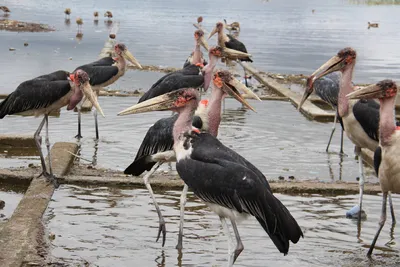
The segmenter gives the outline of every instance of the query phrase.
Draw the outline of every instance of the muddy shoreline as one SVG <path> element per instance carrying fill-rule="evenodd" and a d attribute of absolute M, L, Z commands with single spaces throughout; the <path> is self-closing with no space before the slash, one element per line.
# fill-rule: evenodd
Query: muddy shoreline
<path fill-rule="evenodd" d="M 10 31 L 15 32 L 46 32 L 55 31 L 55 28 L 52 27 L 46 24 L 35 23 L 31 22 L 26 22 L 17 20 L 5 19 L 0 19 L 0 30 Z"/>

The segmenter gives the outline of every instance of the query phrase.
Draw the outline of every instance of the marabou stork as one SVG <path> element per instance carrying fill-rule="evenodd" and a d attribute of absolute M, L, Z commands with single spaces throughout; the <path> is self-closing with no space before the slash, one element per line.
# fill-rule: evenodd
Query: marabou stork
<path fill-rule="evenodd" d="M 209 47 L 206 40 L 204 38 L 204 32 L 201 30 L 196 30 L 194 34 L 195 42 L 195 48 L 194 50 L 184 63 L 183 68 L 184 68 L 192 64 L 195 64 L 200 63 L 204 66 L 207 65 L 207 61 L 204 59 L 203 54 L 200 49 L 200 46 L 203 46 L 208 52 L 209 48 Z"/>
<path fill-rule="evenodd" d="M 167 74 L 161 78 L 139 99 L 138 103 L 145 101 L 154 97 L 162 95 L 169 92 L 183 88 L 189 87 L 194 88 L 198 88 L 202 87 L 207 90 L 211 81 L 213 71 L 216 65 L 219 58 L 225 56 L 234 56 L 242 54 L 237 52 L 233 50 L 224 50 L 220 47 L 216 47 L 211 47 L 209 50 L 209 63 L 204 67 L 198 63 L 194 65 L 190 65 L 180 70 Z"/>
<path fill-rule="evenodd" d="M 224 19 L 225 27 L 229 32 L 234 31 L 240 32 L 240 23 L 238 22 L 234 22 L 230 24 L 227 23 L 226 19 Z"/>
<path fill-rule="evenodd" d="M 104 17 L 107 17 L 108 18 L 108 22 L 109 20 L 110 22 L 113 17 L 113 15 L 111 11 L 106 11 L 104 15 Z"/>
<path fill-rule="evenodd" d="M 96 11 L 92 14 L 94 15 L 94 20 L 97 21 L 98 19 L 99 14 L 98 11 Z"/>
<path fill-rule="evenodd" d="M 218 33 L 218 45 L 224 48 L 225 47 L 242 52 L 247 54 L 247 50 L 244 44 L 235 38 L 233 35 L 227 34 L 224 31 L 224 25 L 222 22 L 218 22 L 215 27 L 210 34 L 208 39 L 209 39 L 216 33 Z M 250 57 L 247 57 L 239 59 L 241 61 L 253 62 L 251 58 Z M 246 75 L 246 71 L 243 66 L 244 74 L 245 77 Z"/>
<path fill-rule="evenodd" d="M 73 109 L 85 97 L 91 101 L 98 111 L 104 116 L 103 112 L 89 83 L 89 77 L 87 73 L 82 70 L 76 70 L 73 74 L 63 71 L 59 71 L 46 75 L 40 76 L 34 79 L 26 81 L 20 84 L 14 92 L 10 94 L 7 98 L 0 103 L 0 120 L 7 115 L 17 114 L 26 115 L 33 115 L 37 117 L 44 114 L 44 118 L 34 135 L 38 151 L 39 151 L 42 167 L 42 175 L 49 181 L 56 184 L 56 179 L 52 171 L 50 151 L 50 145 L 48 133 L 48 117 L 49 113 L 67 105 L 67 110 Z M 46 143 L 49 159 L 48 173 L 41 148 L 42 139 L 40 133 L 46 122 Z"/>
<path fill-rule="evenodd" d="M 354 210 L 358 211 L 358 219 L 361 220 L 362 205 L 362 201 L 364 189 L 364 179 L 363 164 L 361 148 L 367 148 L 374 152 L 377 149 L 379 140 L 379 104 L 372 99 L 366 100 L 350 100 L 345 96 L 354 91 L 352 80 L 353 71 L 356 61 L 356 51 L 349 47 L 339 50 L 337 55 L 331 58 L 310 76 L 309 86 L 312 87 L 312 83 L 319 78 L 336 71 L 340 71 L 342 74 L 340 85 L 338 101 L 338 115 L 342 120 L 344 130 L 349 138 L 355 145 L 355 152 L 358 157 L 360 178 L 359 181 L 359 205 L 354 207 L 347 215 L 351 217 Z M 392 196 L 389 195 L 390 201 Z M 308 94 L 307 90 L 304 94 Z M 307 95 L 303 98 L 306 99 Z"/>
<path fill-rule="evenodd" d="M 331 141 L 336 128 L 338 120 L 342 126 L 341 118 L 338 115 L 337 107 L 338 103 L 339 85 L 340 87 L 341 73 L 339 72 L 335 72 L 331 73 L 312 82 L 310 78 L 307 81 L 306 89 L 298 108 L 299 109 L 303 104 L 310 94 L 314 91 L 320 98 L 331 106 L 335 111 L 335 115 L 334 122 L 328 143 L 326 148 L 326 152 L 328 152 Z M 340 153 L 343 153 L 343 126 L 341 132 L 341 140 Z"/>
<path fill-rule="evenodd" d="M 65 19 L 69 19 L 68 20 L 70 19 L 71 9 L 70 8 L 66 8 L 64 11 L 65 15 Z"/>
<path fill-rule="evenodd" d="M 132 164 L 125 169 L 124 173 L 136 176 L 141 175 L 144 171 L 148 171 L 143 178 L 146 186 L 153 200 L 159 219 L 159 230 L 157 240 L 159 239 L 161 231 L 163 232 L 163 241 L 162 246 L 164 246 L 166 233 L 165 222 L 154 196 L 149 180 L 152 174 L 165 162 L 175 162 L 176 158 L 173 149 L 174 140 L 173 139 L 173 127 L 178 117 L 178 113 L 174 116 L 158 120 L 148 131 L 142 143 Z M 222 101 L 227 95 L 231 95 L 237 100 L 242 103 L 247 107 L 253 110 L 251 106 L 242 98 L 238 90 L 259 100 L 258 96 L 232 76 L 231 72 L 224 70 L 218 70 L 214 75 L 213 84 L 213 88 L 210 101 L 204 100 L 201 101 L 195 113 L 192 124 L 195 129 L 208 132 L 215 137 L 218 135 L 218 130 L 221 119 L 221 105 Z M 177 249 L 182 249 L 183 224 L 184 208 L 186 201 L 187 186 L 185 185 L 181 198 L 181 213 L 180 228 Z M 124 111 L 120 113 L 124 115 Z"/>
<path fill-rule="evenodd" d="M 7 15 L 9 15 L 7 14 L 11 12 L 9 8 L 5 6 L 0 6 L 0 10 L 1 10 Z"/>
<path fill-rule="evenodd" d="M 400 193 L 400 165 L 397 163 L 400 156 L 400 131 L 396 126 L 394 114 L 395 100 L 397 93 L 397 88 L 396 83 L 391 80 L 384 80 L 379 83 L 362 88 L 347 95 L 348 99 L 369 99 L 378 98 L 380 102 L 379 138 L 379 145 L 374 154 L 374 162 L 375 170 L 379 178 L 383 196 L 381 216 L 378 230 L 375 236 L 368 252 L 368 257 L 372 254 L 376 242 L 386 220 L 386 211 L 387 197 L 390 192 Z M 393 222 L 395 225 L 394 215 L 394 211 L 391 199 L 389 197 L 389 201 Z"/>
<path fill-rule="evenodd" d="M 108 86 L 117 81 L 120 77 L 124 75 L 126 70 L 126 60 L 127 60 L 136 66 L 142 68 L 140 64 L 137 60 L 127 48 L 123 43 L 117 43 L 114 47 L 115 54 L 117 55 L 115 58 L 111 57 L 105 57 L 98 60 L 94 62 L 84 65 L 80 66 L 75 69 L 82 69 L 89 75 L 90 79 L 90 84 L 93 88 L 98 96 L 101 88 Z M 75 138 L 82 138 L 81 131 L 81 105 L 78 108 L 78 133 Z M 97 113 L 95 109 L 94 114 L 96 135 L 96 139 L 99 139 L 98 127 L 97 118 Z"/>
<path fill-rule="evenodd" d="M 229 241 L 231 241 L 229 230 L 226 222 L 226 218 L 230 219 L 236 238 L 236 249 L 231 252 L 231 242 L 229 242 L 229 267 L 233 264 L 243 249 L 243 247 L 236 224 L 237 219 L 245 218 L 249 214 L 255 217 L 270 237 L 275 245 L 281 253 L 287 254 L 289 250 L 289 240 L 296 244 L 303 234 L 298 224 L 287 209 L 273 194 L 266 178 L 258 169 L 245 159 L 235 152 L 222 144 L 216 137 L 209 133 L 199 133 L 193 131 L 192 120 L 200 98 L 199 92 L 192 88 L 183 88 L 155 98 L 127 109 L 120 113 L 129 114 L 160 110 L 172 110 L 178 112 L 179 116 L 173 127 L 174 149 L 177 161 L 176 166 L 179 175 L 188 187 L 192 189 L 195 195 L 205 202 L 208 207 L 218 214 Z"/>

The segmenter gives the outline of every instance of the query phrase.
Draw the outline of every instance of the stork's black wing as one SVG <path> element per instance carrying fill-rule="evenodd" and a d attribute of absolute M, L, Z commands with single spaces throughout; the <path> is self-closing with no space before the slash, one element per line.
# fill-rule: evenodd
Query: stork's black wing
<path fill-rule="evenodd" d="M 16 90 L 12 93 L 4 100 L 0 104 L 0 119 L 5 117 L 7 115 L 16 114 L 22 112 L 41 108 L 45 108 L 49 106 L 67 94 L 71 89 L 69 81 L 55 81 L 37 80 L 33 79 L 24 82 L 19 85 Z"/>
<path fill-rule="evenodd" d="M 231 35 L 228 34 L 229 41 L 225 42 L 225 46 L 228 48 L 239 51 L 246 53 L 247 53 L 247 50 L 244 44 L 235 38 Z M 241 61 L 245 61 L 254 62 L 248 57 L 244 59 L 241 59 Z"/>
<path fill-rule="evenodd" d="M 138 176 L 145 171 L 150 171 L 156 162 L 151 160 L 151 156 L 158 153 L 168 151 L 173 149 L 174 140 L 173 139 L 173 128 L 174 124 L 178 117 L 178 114 L 167 118 L 163 118 L 157 121 L 154 125 L 150 127 L 146 134 L 144 138 L 133 162 L 125 169 L 124 174 L 130 174 L 134 176 Z M 194 116 L 193 121 L 193 126 L 201 130 L 203 124 L 201 118 L 198 116 Z"/>
<path fill-rule="evenodd" d="M 191 87 L 192 88 L 198 88 L 203 85 L 204 81 L 203 76 L 199 75 L 184 75 L 181 73 L 175 73 L 170 75 L 161 81 L 155 86 L 150 89 L 139 99 L 138 103 L 142 102 L 149 99 L 162 95 L 169 92 L 183 88 Z"/>
<path fill-rule="evenodd" d="M 303 234 L 297 223 L 286 208 L 272 193 L 261 180 L 266 177 L 260 177 L 257 173 L 235 160 L 232 152 L 228 153 L 229 148 L 221 149 L 223 146 L 215 137 L 213 143 L 220 143 L 218 147 L 214 147 L 210 142 L 200 140 L 206 136 L 208 141 L 210 134 L 200 134 L 198 138 L 194 138 L 192 154 L 188 157 L 177 162 L 177 170 L 180 176 L 199 198 L 206 202 L 214 203 L 227 208 L 235 210 L 241 213 L 245 212 L 255 216 L 264 229 L 268 234 L 280 252 L 287 254 L 289 247 L 289 240 L 296 243 Z M 207 147 L 203 146 L 207 143 Z"/>
<path fill-rule="evenodd" d="M 78 69 L 82 68 L 82 67 L 90 65 L 91 66 L 112 66 L 116 61 L 111 57 L 104 57 L 98 60 L 84 65 L 76 68 L 75 71 Z"/>
<path fill-rule="evenodd" d="M 376 141 L 379 141 L 379 117 L 380 119 L 379 111 L 380 105 L 372 99 L 367 100 L 359 100 L 353 107 L 353 112 L 356 119 L 370 138 Z"/>
<path fill-rule="evenodd" d="M 329 104 L 334 107 L 337 107 L 338 101 L 338 97 L 340 85 L 341 73 L 339 72 L 333 72 L 316 80 L 313 85 L 316 94 L 323 100 Z"/>
<path fill-rule="evenodd" d="M 69 76 L 69 72 L 61 70 L 59 70 L 52 73 L 44 75 L 39 76 L 33 79 L 38 80 L 56 81 L 59 80 L 67 80 L 68 76 Z"/>
<path fill-rule="evenodd" d="M 86 65 L 82 66 L 78 68 L 81 69 L 88 73 L 88 74 L 90 78 L 90 85 L 95 86 L 102 84 L 106 82 L 116 75 L 117 75 L 118 71 L 118 67 L 116 66 Z"/>

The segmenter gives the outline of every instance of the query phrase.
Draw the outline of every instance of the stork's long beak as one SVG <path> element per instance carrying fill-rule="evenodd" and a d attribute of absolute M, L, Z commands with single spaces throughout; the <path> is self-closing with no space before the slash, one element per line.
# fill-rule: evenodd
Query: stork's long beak
<path fill-rule="evenodd" d="M 127 60 L 139 68 L 142 69 L 142 67 L 138 61 L 132 54 L 129 50 L 126 50 L 122 52 L 122 56 Z"/>
<path fill-rule="evenodd" d="M 200 45 L 204 47 L 207 51 L 209 50 L 209 46 L 207 42 L 204 37 L 205 36 L 201 36 L 199 39 L 199 41 Z"/>
<path fill-rule="evenodd" d="M 222 57 L 224 57 L 233 60 L 241 59 L 245 59 L 251 57 L 252 57 L 252 55 L 247 53 L 242 52 L 237 50 L 229 49 L 230 48 L 223 47 L 222 50 Z"/>
<path fill-rule="evenodd" d="M 312 91 L 313 90 L 308 90 L 306 89 L 303 95 L 299 105 L 298 106 L 298 110 L 300 110 L 302 106 L 308 97 L 311 95 Z"/>
<path fill-rule="evenodd" d="M 209 35 L 208 39 L 210 39 L 214 34 L 218 32 L 218 30 L 215 26 L 214 28 L 210 34 Z"/>
<path fill-rule="evenodd" d="M 381 87 L 375 84 L 374 84 L 366 87 L 364 87 L 360 89 L 348 94 L 347 97 L 350 99 L 369 99 L 382 97 L 383 93 Z"/>
<path fill-rule="evenodd" d="M 254 108 L 246 101 L 240 93 L 239 90 L 244 93 L 247 94 L 251 95 L 252 97 L 261 101 L 258 96 L 254 94 L 251 90 L 241 83 L 234 78 L 226 84 L 224 82 L 223 89 L 223 90 L 252 111 L 256 112 Z"/>
<path fill-rule="evenodd" d="M 337 56 L 334 56 L 330 59 L 314 72 L 310 77 L 311 81 L 311 86 L 315 80 L 328 74 L 333 72 L 341 70 L 345 65 L 345 61 L 344 58 L 341 58 Z"/>
<path fill-rule="evenodd" d="M 146 113 L 144 112 L 159 111 L 168 110 L 173 108 L 176 107 L 176 101 L 178 94 L 182 91 L 180 90 L 176 90 L 169 93 L 161 95 L 162 96 L 155 97 L 145 101 L 134 105 L 118 113 L 118 116 L 126 115 L 131 114 Z"/>
<path fill-rule="evenodd" d="M 90 82 L 86 82 L 86 83 L 82 85 L 82 90 L 85 96 L 93 105 L 102 116 L 105 117 L 105 116 L 98 102 L 97 97 L 89 83 Z"/>

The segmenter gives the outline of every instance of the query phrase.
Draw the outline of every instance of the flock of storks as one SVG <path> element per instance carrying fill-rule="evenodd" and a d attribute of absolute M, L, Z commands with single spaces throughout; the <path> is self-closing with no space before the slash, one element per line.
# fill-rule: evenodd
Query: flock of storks
<path fill-rule="evenodd" d="M 180 222 L 177 249 L 182 249 L 183 219 L 188 188 L 218 215 L 229 240 L 229 256 L 228 265 L 232 266 L 243 249 L 243 245 L 236 225 L 237 221 L 250 215 L 255 217 L 281 253 L 285 255 L 289 252 L 289 241 L 297 243 L 304 233 L 288 210 L 273 194 L 266 178 L 256 167 L 233 150 L 225 146 L 217 139 L 221 116 L 222 101 L 227 95 L 231 96 L 248 108 L 254 110 L 241 94 L 260 100 L 254 93 L 240 82 L 228 70 L 214 70 L 219 59 L 226 61 L 251 61 L 245 46 L 233 36 L 225 33 L 226 24 L 218 22 L 209 37 L 218 33 L 218 45 L 209 48 L 202 29 L 194 31 L 195 48 L 182 69 L 165 75 L 160 79 L 142 96 L 137 104 L 117 114 L 124 115 L 163 110 L 171 110 L 177 114 L 159 120 L 148 130 L 132 164 L 126 168 L 125 173 L 137 176 L 147 171 L 143 178 L 146 186 L 151 195 L 159 217 L 158 240 L 162 232 L 164 246 L 166 235 L 165 222 L 150 185 L 149 178 L 163 162 L 176 162 L 177 173 L 185 183 L 180 200 Z M 383 193 L 382 213 L 378 231 L 368 252 L 370 256 L 386 218 L 386 201 L 388 195 L 394 224 L 395 220 L 390 192 L 400 193 L 400 166 L 396 160 L 400 153 L 400 135 L 395 125 L 394 108 L 397 87 L 393 81 L 387 80 L 356 90 L 352 82 L 352 76 L 356 61 L 356 51 L 351 48 L 344 48 L 309 77 L 299 109 L 310 94 L 314 91 L 337 110 L 335 121 L 339 120 L 348 137 L 355 145 L 359 157 L 360 177 L 360 196 L 356 215 L 361 219 L 364 178 L 360 148 L 368 148 L 375 152 L 375 170 L 379 177 Z M 73 72 L 58 71 L 23 82 L 0 105 L 0 119 L 13 114 L 30 114 L 44 117 L 34 136 L 40 154 L 43 177 L 58 186 L 52 171 L 48 133 L 48 116 L 51 111 L 67 106 L 67 110 L 79 108 L 77 139 L 81 137 L 80 119 L 80 107 L 86 99 L 95 106 L 96 136 L 98 140 L 97 111 L 104 114 L 97 100 L 99 89 L 113 83 L 124 74 L 127 66 L 126 59 L 140 69 L 140 64 L 122 43 L 117 43 L 114 48 L 114 55 L 76 68 Z M 50 161 L 47 167 L 41 148 L 42 139 L 40 133 L 46 123 L 46 144 Z M 207 90 L 211 84 L 212 89 L 210 100 L 201 100 L 199 89 Z M 236 241 L 232 240 L 226 218 L 230 221 Z M 207 63 L 201 51 L 201 45 L 207 50 L 209 59 Z M 376 102 L 374 98 L 379 99 L 380 105 Z"/>

